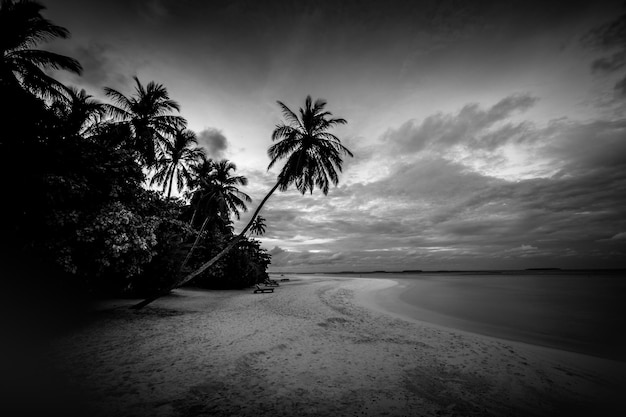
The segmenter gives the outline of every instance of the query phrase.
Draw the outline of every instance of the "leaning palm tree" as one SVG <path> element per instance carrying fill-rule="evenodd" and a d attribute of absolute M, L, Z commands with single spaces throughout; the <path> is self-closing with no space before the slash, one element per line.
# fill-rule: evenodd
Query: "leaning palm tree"
<path fill-rule="evenodd" d="M 300 117 L 281 102 L 278 102 L 286 122 L 278 125 L 272 134 L 272 140 L 277 142 L 268 149 L 268 154 L 271 159 L 268 169 L 281 159 L 287 160 L 278 176 L 277 182 L 261 202 L 245 227 L 223 250 L 196 270 L 179 280 L 165 292 L 147 299 L 132 308 L 141 308 L 177 287 L 183 285 L 203 272 L 214 264 L 240 241 L 251 227 L 264 204 L 277 189 L 284 191 L 292 184 L 303 194 L 308 191 L 312 193 L 314 188 L 320 188 L 326 196 L 331 182 L 335 187 L 338 183 L 338 175 L 337 171 L 341 171 L 343 162 L 342 154 L 353 156 L 351 152 L 343 145 L 338 137 L 328 131 L 331 127 L 348 123 L 342 118 L 331 118 L 332 114 L 324 109 L 326 101 L 320 99 L 313 103 L 311 97 L 307 96 L 305 103 L 305 107 L 300 109 Z"/>
<path fill-rule="evenodd" d="M 174 110 L 180 112 L 180 105 L 170 98 L 165 86 L 151 81 L 145 87 L 135 75 L 134 79 L 136 83 L 134 96 L 128 97 L 118 91 L 108 87 L 104 89 L 107 96 L 114 101 L 115 105 L 106 104 L 107 110 L 112 117 L 130 126 L 132 133 L 131 149 L 136 152 L 140 161 L 148 168 L 153 168 L 155 163 L 158 150 L 166 140 L 167 135 L 175 134 L 176 130 L 186 127 L 186 121 L 183 117 L 172 114 Z"/>
<path fill-rule="evenodd" d="M 155 173 L 151 180 L 151 185 L 157 184 L 163 186 L 163 194 L 167 190 L 167 197 L 170 199 L 174 181 L 176 181 L 177 189 L 180 190 L 191 180 L 191 167 L 199 161 L 204 155 L 204 150 L 199 147 L 191 147 L 197 143 L 197 139 L 194 132 L 186 129 L 177 129 L 173 137 L 165 141 L 159 157 L 156 163 Z"/>
<path fill-rule="evenodd" d="M 66 56 L 43 50 L 33 49 L 38 43 L 58 38 L 68 38 L 70 34 L 68 30 L 60 26 L 55 25 L 40 14 L 46 8 L 37 2 L 28 0 L 15 1 L 9 0 L 3 0 L 0 6 L 0 87 L 10 89 L 22 89 L 42 98 L 47 99 L 64 100 L 66 88 L 63 84 L 46 74 L 45 70 L 67 70 L 78 74 L 82 71 L 82 67 L 77 60 Z"/>

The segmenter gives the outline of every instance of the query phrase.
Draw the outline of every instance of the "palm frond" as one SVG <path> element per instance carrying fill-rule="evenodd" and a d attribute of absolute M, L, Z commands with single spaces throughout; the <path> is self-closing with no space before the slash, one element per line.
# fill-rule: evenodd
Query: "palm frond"
<path fill-rule="evenodd" d="M 58 70 L 65 70 L 80 74 L 82 71 L 82 66 L 76 59 L 55 53 L 43 50 L 38 50 L 29 49 L 25 50 L 14 51 L 9 54 L 9 58 L 23 60 L 27 61 L 38 66 Z"/>
<path fill-rule="evenodd" d="M 130 112 L 120 107 L 115 106 L 104 102 L 103 107 L 106 114 L 111 117 L 115 120 L 123 121 L 127 121 L 133 116 Z"/>
<path fill-rule="evenodd" d="M 46 8 L 37 2 L 27 0 L 16 2 L 8 0 L 3 0 L 0 9 L 0 43 L 3 52 L 12 49 L 24 49 L 29 48 L 39 43 L 58 38 L 69 38 L 69 30 L 53 24 L 48 20 L 44 18 L 40 13 Z"/>
<path fill-rule="evenodd" d="M 291 110 L 282 102 L 281 101 L 277 101 L 278 105 L 281 107 L 283 115 L 288 122 L 288 123 L 294 127 L 298 127 L 302 128 L 301 122 L 297 115 Z"/>
<path fill-rule="evenodd" d="M 269 170 L 279 160 L 286 159 L 278 177 L 279 190 L 284 191 L 293 183 L 301 193 L 312 192 L 314 188 L 318 188 L 327 195 L 331 183 L 337 185 L 343 161 L 341 155 L 354 156 L 351 152 L 346 148 L 336 136 L 327 131 L 331 128 L 348 122 L 342 118 L 332 118 L 332 113 L 324 110 L 327 103 L 322 98 L 313 102 L 310 95 L 305 98 L 305 106 L 299 109 L 299 116 L 285 106 L 282 102 L 278 102 L 288 123 L 277 125 L 272 134 L 272 139 L 275 143 L 267 149 L 270 159 Z"/>
<path fill-rule="evenodd" d="M 48 75 L 38 66 L 26 61 L 21 62 L 20 83 L 25 89 L 45 99 L 50 99 L 54 101 L 68 102 L 66 86 Z"/>
<path fill-rule="evenodd" d="M 127 113 L 132 109 L 133 105 L 133 101 L 120 92 L 112 88 L 108 87 L 104 87 L 105 95 L 111 99 L 116 103 L 118 107 L 124 109 Z"/>

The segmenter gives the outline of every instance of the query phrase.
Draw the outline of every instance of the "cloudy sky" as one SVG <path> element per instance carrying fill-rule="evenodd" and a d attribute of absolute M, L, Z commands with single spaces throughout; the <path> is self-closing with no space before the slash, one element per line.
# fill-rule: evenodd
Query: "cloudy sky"
<path fill-rule="evenodd" d="M 162 83 L 182 107 L 182 114 L 213 158 L 230 158 L 251 182 L 245 190 L 254 198 L 253 209 L 274 183 L 278 169 L 267 170 L 271 131 L 282 120 L 276 99 L 297 110 L 307 94 L 327 100 L 330 112 L 349 121 L 334 131 L 356 156 L 346 161 L 339 186 L 324 196 L 319 192 L 303 196 L 292 190 L 272 196 L 263 211 L 269 229 L 261 242 L 273 254 L 273 271 L 401 270 L 535 268 L 626 268 L 626 8 L 621 1 L 378 1 L 126 0 L 122 1 L 46 0 L 45 16 L 72 31 L 72 39 L 48 44 L 47 48 L 78 58 L 86 70 L 81 77 L 58 74 L 59 78 L 103 99 L 102 88 L 108 86 L 130 94 L 133 76 Z"/>

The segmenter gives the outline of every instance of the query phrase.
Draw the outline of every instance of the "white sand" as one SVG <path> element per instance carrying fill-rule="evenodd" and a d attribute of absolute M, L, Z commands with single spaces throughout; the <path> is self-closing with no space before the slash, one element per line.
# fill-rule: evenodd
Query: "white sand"
<path fill-rule="evenodd" d="M 290 276 L 274 293 L 254 294 L 250 291 L 211 291 L 180 289 L 139 311 L 126 309 L 133 301 L 108 302 L 99 306 L 93 321 L 54 339 L 46 349 L 46 362 L 56 370 L 48 379 L 57 385 L 53 401 L 43 395 L 36 401 L 52 401 L 53 406 L 98 416 L 303 416 L 310 415 L 357 416 L 581 415 L 619 415 L 626 379 L 626 364 L 604 360 L 459 332 L 387 315 L 372 305 L 371 291 L 391 284 L 386 280 Z M 34 389 L 41 393 L 43 384 L 40 380 Z"/>

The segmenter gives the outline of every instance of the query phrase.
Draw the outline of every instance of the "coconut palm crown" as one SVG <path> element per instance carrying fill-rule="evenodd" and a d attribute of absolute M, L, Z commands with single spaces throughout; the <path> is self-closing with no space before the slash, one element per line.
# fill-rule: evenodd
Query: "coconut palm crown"
<path fill-rule="evenodd" d="M 247 211 L 246 203 L 250 203 L 252 200 L 247 194 L 239 190 L 239 186 L 245 186 L 249 183 L 245 176 L 232 175 L 230 171 L 236 171 L 236 165 L 228 160 L 221 160 L 218 162 L 214 163 L 214 169 L 212 173 L 211 181 L 215 184 L 215 198 L 221 207 L 222 216 L 229 217 L 230 213 L 234 214 L 237 219 L 240 219 L 240 211 Z"/>
<path fill-rule="evenodd" d="M 254 220 L 249 230 L 251 234 L 255 234 L 259 236 L 264 234 L 266 230 L 265 218 L 259 215 Z"/>
<path fill-rule="evenodd" d="M 83 89 L 79 90 L 74 87 L 67 88 L 68 101 L 57 101 L 52 104 L 51 108 L 61 121 L 67 134 L 88 137 L 95 133 L 103 118 L 106 112 L 104 105 L 90 95 Z"/>
<path fill-rule="evenodd" d="M 63 84 L 46 74 L 45 70 L 66 70 L 79 74 L 83 70 L 78 61 L 69 57 L 44 50 L 34 49 L 39 43 L 58 38 L 68 38 L 70 34 L 68 30 L 44 18 L 40 13 L 46 8 L 37 2 L 28 0 L 15 1 L 11 0 L 3 0 L 0 6 L 0 85 L 4 88 L 12 88 L 19 87 L 33 94 L 46 99 L 64 100 L 66 88 Z"/>
<path fill-rule="evenodd" d="M 279 190 L 284 191 L 293 183 L 302 194 L 308 191 L 311 193 L 316 186 L 326 195 L 329 190 L 329 184 L 337 185 L 339 180 L 337 171 L 341 171 L 343 162 L 341 154 L 353 155 L 346 147 L 342 145 L 340 139 L 327 130 L 334 126 L 348 123 L 344 118 L 331 118 L 332 113 L 325 111 L 326 101 L 319 99 L 313 103 L 310 96 L 306 96 L 305 107 L 300 109 L 299 116 L 280 101 L 277 102 L 281 109 L 286 122 L 277 126 L 272 135 L 272 140 L 277 142 L 268 149 L 268 154 L 271 159 L 268 169 L 272 167 L 278 160 L 288 158 L 279 175 Z"/>
<path fill-rule="evenodd" d="M 199 213 L 203 218 L 222 219 L 221 224 L 226 224 L 233 213 L 238 220 L 240 217 L 240 211 L 247 211 L 247 204 L 253 200 L 238 188 L 247 185 L 249 180 L 244 176 L 232 175 L 231 171 L 236 171 L 236 165 L 228 160 L 222 160 L 218 162 L 202 157 L 199 162 L 192 167 L 190 180 L 188 184 L 190 190 L 186 194 L 193 209 L 191 224 L 193 225 Z"/>
<path fill-rule="evenodd" d="M 151 181 L 151 185 L 158 184 L 163 186 L 163 194 L 167 190 L 167 197 L 170 198 L 173 187 L 174 181 L 176 181 L 177 190 L 181 190 L 191 179 L 192 173 L 191 169 L 197 163 L 201 161 L 204 156 L 204 150 L 198 146 L 194 147 L 197 143 L 196 135 L 193 131 L 185 129 L 178 129 L 172 137 L 165 140 L 155 167 L 155 173 Z"/>
<path fill-rule="evenodd" d="M 166 135 L 175 134 L 176 130 L 186 126 L 186 120 L 182 117 L 171 113 L 175 111 L 179 113 L 180 109 L 179 103 L 169 98 L 169 94 L 164 86 L 153 81 L 149 82 L 146 86 L 142 85 L 139 79 L 135 75 L 135 95 L 128 97 L 116 90 L 108 87 L 104 88 L 106 95 L 114 101 L 115 105 L 106 105 L 108 113 L 114 118 L 130 125 L 133 133 L 131 148 L 138 153 L 139 158 L 146 167 L 152 168 L 156 162 L 156 158 L 159 147 L 166 141 Z"/>

